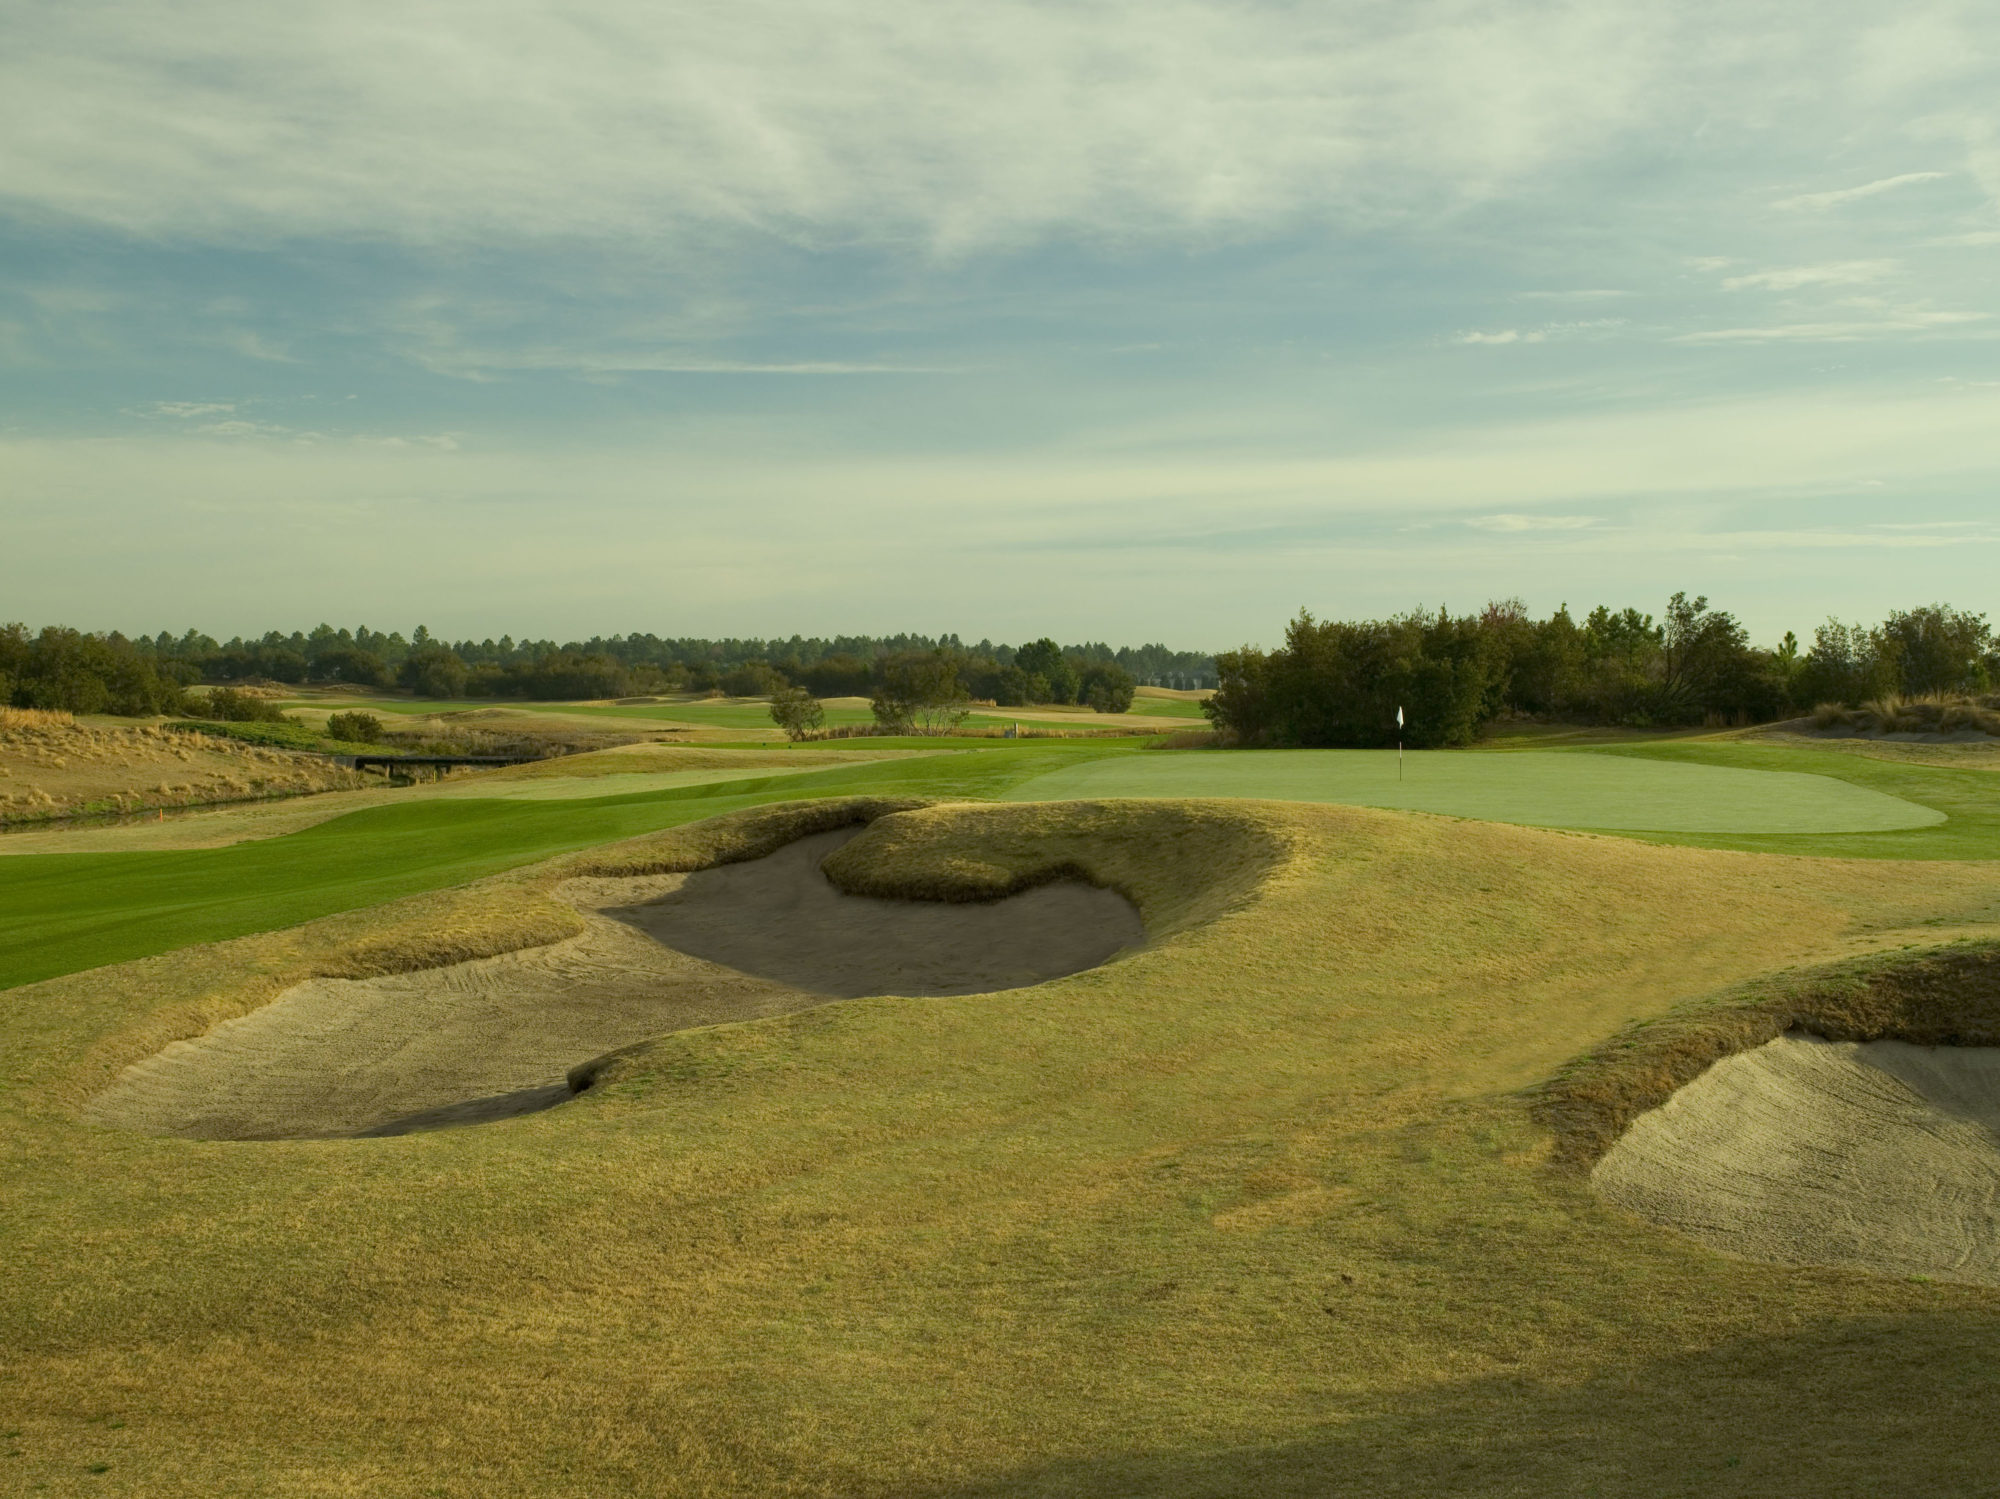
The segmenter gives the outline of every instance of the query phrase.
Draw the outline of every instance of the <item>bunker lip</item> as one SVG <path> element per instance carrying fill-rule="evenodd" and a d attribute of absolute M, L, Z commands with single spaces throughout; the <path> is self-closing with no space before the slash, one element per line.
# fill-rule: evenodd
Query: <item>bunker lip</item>
<path fill-rule="evenodd" d="M 1651 1112 L 1639 1116 L 1591 1171 L 1592 1186 L 1607 1200 L 1728 1254 L 1771 1263 L 1842 1266 L 1876 1273 L 2000 1285 L 2000 1047 L 1915 1046 L 1901 1041 L 1838 1042 L 1794 1032 L 1722 1059 Z"/>
<path fill-rule="evenodd" d="M 1034 984 L 1096 966 L 1147 937 L 1135 906 L 1114 891 L 1078 881 L 1051 883 L 989 903 L 959 903 L 843 894 L 819 869 L 820 861 L 863 830 L 854 824 L 793 840 L 765 856 L 682 873 L 578 880 L 563 888 L 585 917 L 581 936 L 447 966 L 364 979 L 311 978 L 258 1009 L 130 1065 L 85 1107 L 85 1118 L 110 1126 L 196 1138 L 258 1140 L 400 1135 L 511 1118 L 560 1104 L 588 1085 L 603 1054 L 678 1030 L 768 1017 L 860 995 L 966 995 Z"/>

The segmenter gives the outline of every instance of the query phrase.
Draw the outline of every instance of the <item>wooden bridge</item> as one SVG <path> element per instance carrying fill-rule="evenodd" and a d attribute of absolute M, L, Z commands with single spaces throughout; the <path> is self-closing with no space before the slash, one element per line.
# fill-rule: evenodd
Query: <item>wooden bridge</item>
<path fill-rule="evenodd" d="M 530 763 L 546 757 L 540 755 L 432 756 L 385 754 L 358 754 L 335 757 L 355 770 L 377 768 L 386 771 L 411 767 L 432 767 L 443 773 L 454 767 L 491 767 Z"/>

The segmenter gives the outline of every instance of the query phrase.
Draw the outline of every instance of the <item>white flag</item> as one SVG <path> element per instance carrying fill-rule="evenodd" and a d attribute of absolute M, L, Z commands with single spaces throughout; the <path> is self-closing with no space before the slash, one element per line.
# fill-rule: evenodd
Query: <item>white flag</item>
<path fill-rule="evenodd" d="M 1397 724 L 1400 730 L 1404 725 L 1404 715 L 1403 708 L 1399 705 L 1397 712 Z"/>

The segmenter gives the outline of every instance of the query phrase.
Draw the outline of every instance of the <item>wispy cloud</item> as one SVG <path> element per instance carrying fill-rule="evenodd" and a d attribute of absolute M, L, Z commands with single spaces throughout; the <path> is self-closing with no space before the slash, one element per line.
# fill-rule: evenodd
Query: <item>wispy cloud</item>
<path fill-rule="evenodd" d="M 1573 338 L 1606 332 L 1625 325 L 1627 320 L 1620 318 L 1597 318 L 1550 323 L 1534 328 L 1466 332 L 1458 335 L 1454 341 L 1466 345 L 1540 344 L 1555 339 Z"/>
<path fill-rule="evenodd" d="M 1484 531 L 1508 533 L 1580 531 L 1600 525 L 1599 517 L 1583 515 L 1539 515 L 1504 513 L 1470 518 L 1463 524 Z"/>
<path fill-rule="evenodd" d="M 294 436 L 293 429 L 280 425 L 241 419 L 232 419 L 224 421 L 198 425 L 193 430 L 202 435 L 227 438 L 259 436 Z"/>
<path fill-rule="evenodd" d="M 1759 289 L 1786 291 L 1812 286 L 1861 284 L 1877 280 L 1897 270 L 1898 262 L 1891 260 L 1856 260 L 1795 267 L 1752 273 L 1726 278 L 1722 284 L 1725 290 Z"/>
<path fill-rule="evenodd" d="M 1779 200 L 1772 205 L 1780 210 L 1821 210 L 1924 182 L 1939 180 L 1951 174 L 1940 171 L 1918 171 L 1879 179 L 1853 187 L 1796 195 Z"/>
<path fill-rule="evenodd" d="M 693 351 L 603 351 L 551 348 L 474 348 L 435 344 L 409 349 L 410 356 L 432 372 L 476 380 L 514 372 L 542 371 L 593 376 L 662 373 L 810 376 L 927 375 L 959 373 L 964 367 L 938 364 L 855 360 L 764 360 L 705 357 Z"/>
<path fill-rule="evenodd" d="M 1850 342 L 1902 334 L 1939 332 L 1989 320 L 1990 315 L 1983 312 L 1909 309 L 1866 320 L 1834 320 L 1707 330 L 1680 334 L 1670 341 L 1691 344 L 1719 344 L 1774 341 Z"/>
<path fill-rule="evenodd" d="M 146 413 L 157 416 L 184 419 L 192 419 L 205 416 L 234 412 L 237 405 L 227 402 L 155 401 L 145 408 Z"/>
<path fill-rule="evenodd" d="M 224 335 L 222 341 L 226 346 L 244 357 L 265 362 L 290 364 L 300 362 L 288 350 L 255 331 L 247 330 L 234 330 Z"/>

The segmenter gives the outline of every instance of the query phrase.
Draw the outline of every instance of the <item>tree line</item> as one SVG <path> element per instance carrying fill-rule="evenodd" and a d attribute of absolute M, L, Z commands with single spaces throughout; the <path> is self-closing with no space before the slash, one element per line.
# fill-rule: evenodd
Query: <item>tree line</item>
<path fill-rule="evenodd" d="M 1855 705 L 1890 695 L 1979 694 L 2000 682 L 2000 650 L 1985 617 L 1940 603 L 1892 613 L 1881 624 L 1865 626 L 1828 619 L 1805 649 L 1790 631 L 1775 649 L 1755 647 L 1734 615 L 1677 592 L 1660 617 L 1600 605 L 1578 621 L 1565 605 L 1545 619 L 1533 619 L 1519 600 L 1497 601 L 1475 616 L 1419 611 L 1380 620 L 1322 621 L 1303 611 L 1288 627 L 1283 647 L 1267 652 L 1249 647 L 1217 656 L 1220 687 L 1204 708 L 1216 726 L 1244 744 L 1370 747 L 1398 742 L 1397 710 L 1406 718 L 1400 738 L 1416 748 L 1464 745 L 1502 714 L 1636 727 L 1767 722 L 1810 711 L 1821 704 Z"/>
<path fill-rule="evenodd" d="M 588 700 L 689 691 L 760 697 L 791 686 L 820 697 L 896 695 L 914 672 L 943 665 L 959 696 L 1013 706 L 1035 703 L 1079 704 L 1110 712 L 1125 711 L 1137 682 L 1213 684 L 1214 658 L 1157 645 L 1115 649 L 1101 642 L 1062 647 L 1048 637 L 1016 647 L 984 640 L 968 648 L 954 635 L 748 641 L 661 640 L 652 636 L 596 637 L 586 642 L 445 642 L 420 625 L 410 636 L 322 625 L 313 631 L 220 642 L 197 631 L 135 638 L 52 626 L 34 634 L 19 624 L 0 627 L 0 702 L 81 712 L 141 715 L 188 713 L 185 689 L 198 683 L 348 684 L 369 688 L 401 687 L 424 697 Z"/>
<path fill-rule="evenodd" d="M 1003 668 L 1013 665 L 1019 648 L 985 639 L 969 646 L 955 634 L 724 639 L 622 635 L 562 643 L 530 639 L 444 640 L 419 625 L 411 635 L 320 625 L 310 632 L 278 632 L 221 642 L 198 631 L 135 638 L 133 648 L 157 661 L 192 665 L 204 681 L 348 682 L 366 686 L 415 685 L 428 673 L 438 686 L 450 687 L 462 667 L 466 677 L 457 690 L 483 696 L 580 697 L 635 694 L 642 691 L 715 690 L 734 672 L 764 669 L 790 683 L 817 680 L 828 696 L 871 691 L 871 664 L 885 657 L 940 651 Z M 1116 664 L 1140 683 L 1189 688 L 1215 685 L 1214 657 L 1206 652 L 1171 650 L 1162 643 L 1114 648 L 1102 641 L 1060 647 L 1060 654 L 1079 671 L 1087 665 Z"/>

